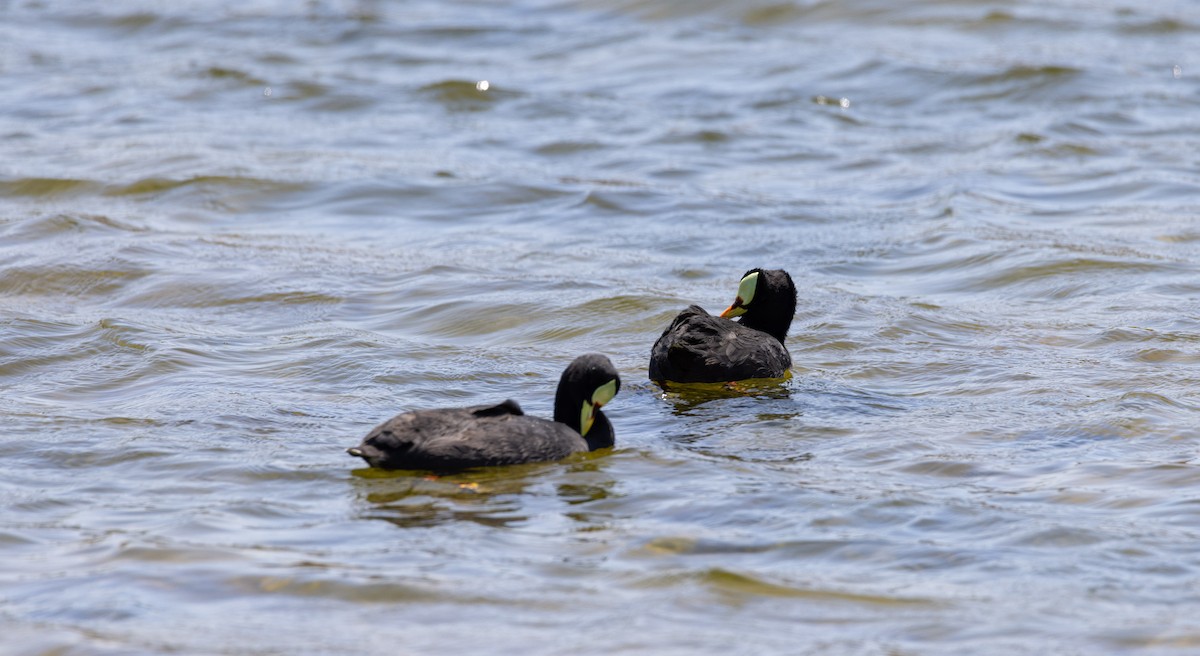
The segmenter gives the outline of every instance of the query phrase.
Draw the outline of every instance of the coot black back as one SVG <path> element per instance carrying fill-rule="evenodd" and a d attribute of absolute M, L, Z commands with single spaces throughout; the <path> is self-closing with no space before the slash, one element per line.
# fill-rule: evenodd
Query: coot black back
<path fill-rule="evenodd" d="M 755 378 L 775 378 L 784 376 L 791 367 L 791 359 L 784 342 L 795 312 L 797 290 L 787 271 L 755 268 L 743 274 L 734 302 L 719 316 L 712 316 L 699 306 L 693 305 L 678 314 L 652 347 L 648 378 L 659 383 L 725 382 Z"/>

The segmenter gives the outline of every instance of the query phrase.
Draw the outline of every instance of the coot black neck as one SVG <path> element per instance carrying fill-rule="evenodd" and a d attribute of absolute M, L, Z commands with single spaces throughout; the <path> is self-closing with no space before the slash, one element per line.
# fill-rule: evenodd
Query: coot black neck
<path fill-rule="evenodd" d="M 584 438 L 588 445 L 590 451 L 605 448 L 611 448 L 615 443 L 615 435 L 612 425 L 602 411 L 596 410 L 594 414 L 594 419 L 593 424 L 588 433 Z"/>
<path fill-rule="evenodd" d="M 773 337 L 782 344 L 785 340 L 792 320 L 791 315 L 785 316 L 766 316 L 749 312 L 735 320 L 745 327 L 765 332 Z"/>
<path fill-rule="evenodd" d="M 789 274 L 783 270 L 750 269 L 743 277 L 759 273 L 758 290 L 752 302 L 745 306 L 745 312 L 738 320 L 743 326 L 767 333 L 783 344 L 795 313 L 797 294 L 794 284 Z"/>
<path fill-rule="evenodd" d="M 582 432 L 580 423 L 584 400 L 582 396 L 570 389 L 564 390 L 560 384 L 559 392 L 556 396 L 554 416 L 555 421 L 566 425 L 577 432 Z M 615 435 L 611 424 L 602 411 L 597 409 L 593 416 L 593 423 L 587 434 L 583 436 L 588 445 L 590 450 L 612 447 L 615 442 Z"/>

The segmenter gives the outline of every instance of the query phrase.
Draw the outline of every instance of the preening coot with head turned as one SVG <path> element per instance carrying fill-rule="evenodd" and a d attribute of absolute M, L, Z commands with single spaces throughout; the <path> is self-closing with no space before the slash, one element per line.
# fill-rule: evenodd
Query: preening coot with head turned
<path fill-rule="evenodd" d="M 649 365 L 649 379 L 661 383 L 727 382 L 755 378 L 776 378 L 784 376 L 792 364 L 784 342 L 795 312 L 796 290 L 789 273 L 782 270 L 768 270 L 756 268 L 746 272 L 741 280 L 735 301 L 717 318 L 695 304 L 680 313 L 654 344 Z"/>
<path fill-rule="evenodd" d="M 479 466 L 502 465 L 558 460 L 576 452 L 585 452 L 613 446 L 615 437 L 611 423 L 599 409 L 613 399 L 621 386 L 618 372 L 607 357 L 596 353 L 577 357 L 563 372 L 556 392 L 553 421 L 525 415 L 516 401 L 510 399 L 495 405 L 411 411 L 398 415 L 372 430 L 359 446 L 347 450 L 350 455 L 363 458 L 370 466 L 391 469 L 455 470 Z"/>

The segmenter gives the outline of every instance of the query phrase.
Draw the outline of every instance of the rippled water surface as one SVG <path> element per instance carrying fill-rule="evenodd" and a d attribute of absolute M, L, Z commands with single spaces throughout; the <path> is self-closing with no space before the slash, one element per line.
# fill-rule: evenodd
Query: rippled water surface
<path fill-rule="evenodd" d="M 0 646 L 4 654 L 997 654 L 1196 653 L 1200 635 L 1200 5 L 1179 0 L 670 1 L 658 0 L 111 2 L 0 0 Z M 530 413 L 549 415 L 558 372 L 580 352 L 608 353 L 626 382 L 609 409 L 618 448 L 568 461 L 435 477 L 370 471 L 343 452 L 378 421 L 406 409 L 518 399 Z M 802 289 L 788 345 L 797 366 L 782 386 L 664 393 L 644 380 L 650 344 L 677 311 L 693 302 L 715 311 L 730 301 L 742 271 L 755 266 L 788 268 Z"/>

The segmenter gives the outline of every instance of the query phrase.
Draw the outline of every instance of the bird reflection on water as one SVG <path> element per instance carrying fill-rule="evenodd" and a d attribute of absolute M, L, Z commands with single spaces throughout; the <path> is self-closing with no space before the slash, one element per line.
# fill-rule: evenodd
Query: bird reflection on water
<path fill-rule="evenodd" d="M 445 475 L 413 471 L 386 471 L 370 468 L 356 469 L 350 479 L 360 501 L 362 518 L 383 520 L 402 528 L 428 527 L 465 521 L 492 527 L 517 526 L 531 519 L 531 514 L 519 512 L 527 505 L 520 497 L 546 493 L 537 488 L 546 484 L 546 478 L 572 481 L 553 484 L 553 494 L 572 506 L 580 507 L 592 502 L 607 499 L 615 495 L 616 480 L 605 472 L 602 457 L 594 454 L 579 454 L 566 461 L 497 467 L 483 467 Z M 567 515 L 578 522 L 594 523 L 584 511 L 577 509 Z"/>

